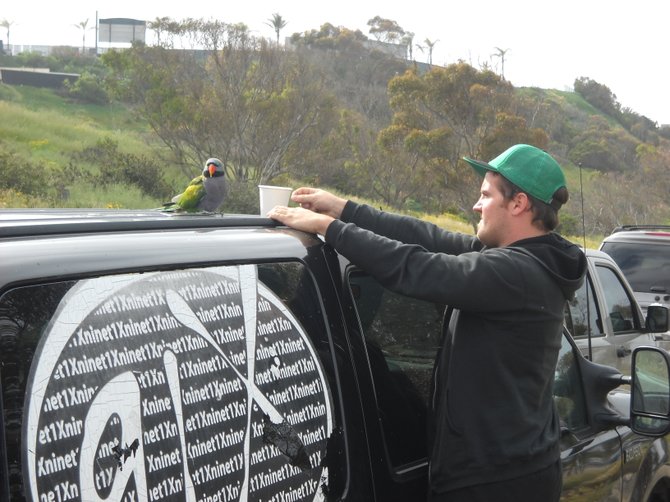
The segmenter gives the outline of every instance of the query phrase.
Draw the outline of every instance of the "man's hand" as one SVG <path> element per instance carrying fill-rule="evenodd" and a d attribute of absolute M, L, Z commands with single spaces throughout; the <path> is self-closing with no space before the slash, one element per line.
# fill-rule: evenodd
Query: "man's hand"
<path fill-rule="evenodd" d="M 302 208 L 290 208 L 283 206 L 275 206 L 268 214 L 267 216 L 283 224 L 293 228 L 311 233 L 316 233 L 324 236 L 328 227 L 334 218 L 326 214 L 321 214 Z"/>
<path fill-rule="evenodd" d="M 346 199 L 340 198 L 324 190 L 306 187 L 301 187 L 294 191 L 291 196 L 291 200 L 297 203 L 303 208 L 337 219 L 339 219 L 347 201 Z"/>

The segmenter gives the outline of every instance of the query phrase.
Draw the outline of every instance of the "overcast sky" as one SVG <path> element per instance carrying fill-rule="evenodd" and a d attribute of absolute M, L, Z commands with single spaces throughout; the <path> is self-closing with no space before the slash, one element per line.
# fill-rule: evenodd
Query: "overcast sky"
<path fill-rule="evenodd" d="M 378 15 L 396 21 L 404 30 L 415 33 L 415 44 L 424 45 L 426 38 L 434 42 L 433 64 L 448 64 L 462 59 L 476 67 L 488 62 L 500 71 L 500 59 L 491 56 L 501 50 L 505 51 L 504 76 L 516 87 L 533 86 L 563 90 L 571 89 L 575 78 L 587 77 L 609 87 L 621 105 L 662 124 L 670 124 L 670 99 L 667 95 L 670 85 L 670 3 L 662 0 L 564 0 L 560 2 L 544 2 L 540 0 L 480 0 L 438 1 L 340 0 L 327 2 L 246 0 L 236 1 L 187 0 L 180 2 L 148 0 L 67 0 L 60 2 L 49 0 L 5 0 L 0 7 L 0 20 L 11 21 L 10 44 L 81 45 L 83 32 L 76 25 L 88 19 L 88 25 L 94 28 L 96 18 L 122 17 L 151 21 L 159 17 L 217 19 L 228 23 L 243 22 L 257 35 L 274 39 L 274 32 L 267 24 L 273 13 L 278 13 L 288 22 L 281 37 L 318 28 L 325 22 L 358 30 L 369 36 L 367 21 Z M 95 47 L 95 33 L 93 29 L 86 35 L 87 46 Z M 415 49 L 415 59 L 426 61 L 427 54 Z M 7 44 L 6 30 L 0 27 L 0 38 Z"/>

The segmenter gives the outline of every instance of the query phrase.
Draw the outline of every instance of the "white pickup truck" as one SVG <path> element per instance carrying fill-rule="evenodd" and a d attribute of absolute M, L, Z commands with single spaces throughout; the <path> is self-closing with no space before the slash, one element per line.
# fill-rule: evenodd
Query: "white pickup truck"
<path fill-rule="evenodd" d="M 583 355 L 594 362 L 615 367 L 623 374 L 630 374 L 632 349 L 639 346 L 654 346 L 670 350 L 670 337 L 665 328 L 654 326 L 653 319 L 656 306 L 652 306 L 646 317 L 636 299 L 633 291 L 620 268 L 610 256 L 604 252 L 588 249 L 587 253 L 588 261 L 588 271 L 585 283 L 566 308 L 565 324 Z"/>

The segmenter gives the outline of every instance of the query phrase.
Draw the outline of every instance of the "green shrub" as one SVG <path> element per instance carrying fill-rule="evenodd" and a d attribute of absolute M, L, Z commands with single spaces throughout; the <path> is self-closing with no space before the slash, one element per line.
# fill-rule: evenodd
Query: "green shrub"
<path fill-rule="evenodd" d="M 49 68 L 51 69 L 54 63 L 54 59 L 48 56 L 45 56 L 37 52 L 24 52 L 12 57 L 14 64 L 11 66 L 17 67 L 40 68 Z"/>
<path fill-rule="evenodd" d="M 42 202 L 38 199 L 12 189 L 0 189 L 0 208 L 34 207 L 42 207 Z"/>
<path fill-rule="evenodd" d="M 232 180 L 228 180 L 228 187 L 227 196 L 221 208 L 224 213 L 246 214 L 258 214 L 260 210 L 259 194 L 257 184 L 248 181 Z"/>
<path fill-rule="evenodd" d="M 69 81 L 65 81 L 65 88 L 67 89 L 69 96 L 81 102 L 101 105 L 105 105 L 109 103 L 109 97 L 100 78 L 90 73 L 84 72 L 73 84 Z"/>
<path fill-rule="evenodd" d="M 140 189 L 142 193 L 158 198 L 166 198 L 172 195 L 173 189 L 165 180 L 162 163 L 143 155 L 137 155 L 119 152 L 118 143 L 109 138 L 104 138 L 95 145 L 73 155 L 69 169 L 77 170 L 82 165 L 86 166 L 91 184 L 99 186 L 106 186 L 112 184 L 127 184 L 132 185 Z"/>
<path fill-rule="evenodd" d="M 50 184 L 48 178 L 48 173 L 39 165 L 33 165 L 27 160 L 8 150 L 0 143 L 0 189 L 13 190 L 24 194 L 42 197 L 46 195 Z"/>
<path fill-rule="evenodd" d="M 563 235 L 579 235 L 582 231 L 582 224 L 580 220 L 575 216 L 563 211 L 560 213 L 559 224 L 556 230 L 559 233 Z"/>

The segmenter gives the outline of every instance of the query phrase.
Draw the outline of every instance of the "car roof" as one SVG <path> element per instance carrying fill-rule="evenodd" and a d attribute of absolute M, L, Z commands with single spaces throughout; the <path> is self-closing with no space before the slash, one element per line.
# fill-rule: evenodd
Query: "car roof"
<path fill-rule="evenodd" d="M 587 248 L 586 253 L 587 256 L 593 258 L 600 258 L 609 261 L 613 261 L 609 254 L 605 253 L 605 252 L 593 249 Z"/>
<path fill-rule="evenodd" d="M 670 225 L 626 225 L 615 228 L 612 233 L 603 240 L 603 242 L 639 242 L 670 241 Z"/>
<path fill-rule="evenodd" d="M 189 228 L 252 227 L 276 227 L 278 223 L 268 218 L 255 215 L 225 214 L 219 213 L 171 213 L 155 210 L 144 210 L 92 209 L 76 208 L 78 209 L 0 209 L 0 237 L 13 237 L 112 231 L 153 230 L 184 229 Z"/>
<path fill-rule="evenodd" d="M 257 261 L 303 259 L 312 247 L 322 245 L 322 241 L 316 236 L 282 226 L 273 220 L 255 215 L 191 214 L 168 214 L 157 211 L 140 211 L 87 209 L 61 210 L 0 210 L 0 254 L 3 258 L 3 274 L 0 280 L 0 290 L 11 284 L 49 278 L 69 277 L 84 274 L 161 269 L 238 260 Z"/>

